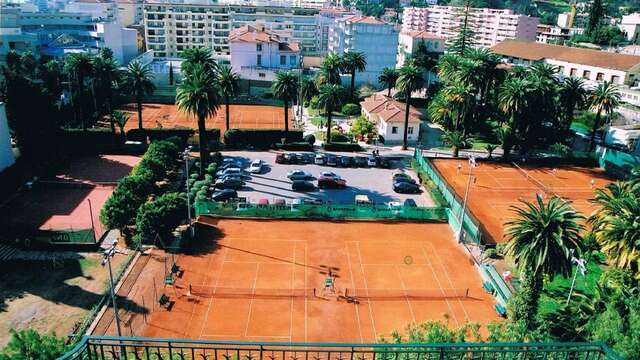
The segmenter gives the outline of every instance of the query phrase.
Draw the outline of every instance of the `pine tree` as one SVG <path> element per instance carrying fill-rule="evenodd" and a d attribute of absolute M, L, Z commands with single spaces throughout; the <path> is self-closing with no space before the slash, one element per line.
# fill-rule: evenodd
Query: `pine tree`
<path fill-rule="evenodd" d="M 458 17 L 462 19 L 459 33 L 451 39 L 448 45 L 449 52 L 461 55 L 463 55 L 467 49 L 474 47 L 474 39 L 475 33 L 471 27 L 470 10 L 470 0 L 466 0 L 462 12 Z"/>
<path fill-rule="evenodd" d="M 586 30 L 586 35 L 591 35 L 593 31 L 597 29 L 600 25 L 605 14 L 605 10 L 603 5 L 602 0 L 593 0 L 593 1 L 589 10 L 589 19 Z"/>

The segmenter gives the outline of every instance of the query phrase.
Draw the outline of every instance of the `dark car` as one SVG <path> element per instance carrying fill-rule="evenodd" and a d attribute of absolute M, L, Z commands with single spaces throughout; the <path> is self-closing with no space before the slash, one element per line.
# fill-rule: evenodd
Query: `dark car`
<path fill-rule="evenodd" d="M 412 199 L 405 199 L 404 204 L 404 206 L 409 207 L 417 207 L 417 206 L 416 202 Z"/>
<path fill-rule="evenodd" d="M 275 162 L 279 164 L 283 164 L 287 163 L 287 159 L 285 159 L 285 154 L 281 153 L 278 153 L 276 156 Z"/>
<path fill-rule="evenodd" d="M 393 190 L 398 193 L 420 193 L 421 191 L 420 186 L 414 183 L 406 182 L 394 182 L 393 186 Z"/>
<path fill-rule="evenodd" d="M 236 191 L 231 189 L 223 189 L 212 194 L 211 199 L 214 201 L 221 201 L 221 202 L 237 198 L 238 195 Z"/>
<path fill-rule="evenodd" d="M 315 189 L 315 185 L 312 183 L 308 181 L 302 180 L 294 180 L 292 184 L 292 190 L 295 191 L 312 191 Z"/>
<path fill-rule="evenodd" d="M 405 177 L 394 177 L 393 182 L 395 183 L 399 183 L 399 182 L 416 184 L 416 181 L 412 178 L 407 176 Z"/>
<path fill-rule="evenodd" d="M 344 167 L 348 167 L 352 166 L 353 161 L 352 157 L 348 156 L 342 156 L 340 159 L 340 166 Z"/>
<path fill-rule="evenodd" d="M 215 186 L 216 188 L 223 189 L 239 189 L 243 187 L 245 182 L 240 179 L 236 178 L 223 178 L 225 179 L 220 179 L 216 181 Z"/>
<path fill-rule="evenodd" d="M 287 153 L 289 154 L 285 154 L 285 158 L 289 164 L 298 164 L 302 163 L 302 156 L 296 153 Z"/>
<path fill-rule="evenodd" d="M 328 155 L 326 159 L 326 165 L 329 166 L 337 166 L 338 164 L 338 160 L 336 156 L 332 155 Z"/>
<path fill-rule="evenodd" d="M 315 155 L 312 153 L 303 153 L 305 154 L 301 154 L 301 163 L 304 164 L 313 164 L 315 159 Z"/>
<path fill-rule="evenodd" d="M 391 167 L 391 161 L 387 158 L 383 157 L 379 157 L 379 167 L 381 168 L 390 169 Z"/>
<path fill-rule="evenodd" d="M 308 205 L 320 205 L 324 204 L 323 200 L 314 198 L 302 198 L 302 203 Z"/>
<path fill-rule="evenodd" d="M 346 186 L 346 181 L 343 179 L 338 177 L 326 176 L 320 176 L 318 179 L 318 188 L 345 188 Z"/>
<path fill-rule="evenodd" d="M 365 157 L 359 156 L 354 158 L 354 166 L 357 167 L 367 167 L 367 158 Z"/>
<path fill-rule="evenodd" d="M 402 178 L 409 179 L 411 179 L 410 175 L 409 175 L 405 173 L 397 173 L 393 174 L 393 180 L 395 181 Z"/>

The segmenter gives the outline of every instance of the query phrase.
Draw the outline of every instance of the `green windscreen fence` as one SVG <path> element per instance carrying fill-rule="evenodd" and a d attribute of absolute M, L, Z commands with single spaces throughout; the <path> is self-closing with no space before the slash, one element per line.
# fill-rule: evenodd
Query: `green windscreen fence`
<path fill-rule="evenodd" d="M 79 229 L 57 230 L 38 230 L 34 235 L 34 240 L 44 243 L 57 244 L 92 244 L 96 242 L 93 229 L 89 228 L 87 229 Z"/>
<path fill-rule="evenodd" d="M 340 205 L 324 205 L 302 204 L 278 205 L 273 204 L 265 205 L 237 202 L 224 203 L 211 201 L 200 201 L 195 204 L 196 215 L 210 215 L 232 217 L 262 217 L 266 218 L 303 219 L 383 219 L 412 220 L 442 222 L 447 222 L 447 209 L 443 207 L 422 207 L 375 205 L 358 205 L 354 204 Z"/>
<path fill-rule="evenodd" d="M 620 178 L 626 178 L 634 167 L 640 166 L 640 156 L 627 153 L 615 149 L 599 146 L 598 146 L 596 151 L 600 167 L 606 171 Z"/>
<path fill-rule="evenodd" d="M 460 231 L 460 221 L 463 208 L 463 199 L 457 196 L 453 189 L 449 186 L 441 175 L 429 161 L 422 156 L 420 149 L 416 149 L 414 156 L 418 164 L 427 174 L 441 193 L 449 207 L 448 221 L 454 232 Z M 467 208 L 463 218 L 463 237 L 466 242 L 472 242 L 478 244 L 482 243 L 482 232 L 478 221 L 473 217 Z"/>

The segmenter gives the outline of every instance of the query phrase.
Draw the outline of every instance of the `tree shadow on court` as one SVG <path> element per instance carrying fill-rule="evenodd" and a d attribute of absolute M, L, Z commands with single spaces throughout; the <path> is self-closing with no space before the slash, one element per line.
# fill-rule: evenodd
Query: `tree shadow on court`
<path fill-rule="evenodd" d="M 131 171 L 133 166 L 120 161 L 109 159 L 102 155 L 92 155 L 73 159 L 69 161 L 58 171 L 54 175 L 56 176 L 47 177 L 46 180 L 61 181 L 69 181 L 91 183 L 114 183 L 123 177 L 128 176 Z"/>
<path fill-rule="evenodd" d="M 201 217 L 195 224 L 195 238 L 189 241 L 183 252 L 188 255 L 197 257 L 202 256 L 206 256 L 213 253 L 216 253 L 220 248 L 218 241 L 225 236 L 224 232 L 216 226 L 218 220 L 210 217 Z"/>

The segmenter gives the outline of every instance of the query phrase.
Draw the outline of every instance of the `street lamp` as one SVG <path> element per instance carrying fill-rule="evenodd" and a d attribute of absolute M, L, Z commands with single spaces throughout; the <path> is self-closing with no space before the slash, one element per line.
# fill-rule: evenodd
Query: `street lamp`
<path fill-rule="evenodd" d="M 466 186 L 465 194 L 464 198 L 463 205 L 461 212 L 459 216 L 459 221 L 460 227 L 456 235 L 457 241 L 458 243 L 462 243 L 463 224 L 468 198 L 470 185 L 472 178 L 472 171 L 476 166 L 476 161 L 474 156 L 470 155 L 468 160 L 470 169 L 469 170 L 469 174 Z"/>
<path fill-rule="evenodd" d="M 122 336 L 121 332 L 120 321 L 116 302 L 114 286 L 111 263 L 111 259 L 117 252 L 116 245 L 117 247 L 117 240 L 114 240 L 112 246 L 108 249 L 104 251 L 103 255 L 103 259 L 101 263 L 102 266 L 108 265 L 109 274 L 110 282 L 110 293 L 116 321 L 117 334 L 120 338 Z"/>
<path fill-rule="evenodd" d="M 191 237 L 195 236 L 194 235 L 194 230 L 192 226 L 191 207 L 190 203 L 189 178 L 189 155 L 192 148 L 191 145 L 184 150 L 182 154 L 185 162 L 186 180 L 186 190 L 187 212 L 188 224 L 190 231 Z"/>
<path fill-rule="evenodd" d="M 581 258 L 577 258 L 573 256 L 574 251 L 575 250 L 571 249 L 571 255 L 572 253 L 571 259 L 572 263 L 575 263 L 577 267 L 576 271 L 573 277 L 572 282 L 568 296 L 566 301 L 566 305 L 568 305 L 570 301 L 575 285 L 576 279 L 579 271 L 582 276 L 585 276 L 586 270 L 586 260 Z"/>

